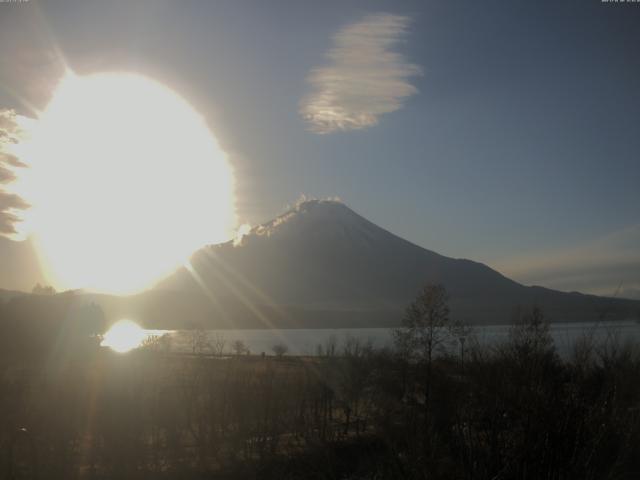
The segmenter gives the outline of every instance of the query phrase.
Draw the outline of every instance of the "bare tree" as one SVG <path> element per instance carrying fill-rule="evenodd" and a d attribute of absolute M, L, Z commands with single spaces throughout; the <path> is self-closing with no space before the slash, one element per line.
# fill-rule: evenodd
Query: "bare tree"
<path fill-rule="evenodd" d="M 237 339 L 239 340 L 235 340 L 232 344 L 232 349 L 235 355 L 239 356 L 249 351 L 243 340 Z"/>
<path fill-rule="evenodd" d="M 337 349 L 338 343 L 336 335 L 331 335 L 325 340 L 324 344 L 317 344 L 316 349 L 316 355 L 320 357 L 334 357 L 337 353 Z"/>
<path fill-rule="evenodd" d="M 171 337 L 166 333 L 161 335 L 150 335 L 145 338 L 140 345 L 139 349 L 158 353 L 169 353 L 171 346 Z"/>
<path fill-rule="evenodd" d="M 272 350 L 274 354 L 278 357 L 282 357 L 283 356 L 287 353 L 289 349 L 287 345 L 281 342 L 274 345 L 273 344 Z"/>
<path fill-rule="evenodd" d="M 223 334 L 217 332 L 213 340 L 212 345 L 213 354 L 217 356 L 221 356 L 224 354 L 224 350 L 226 346 L 226 340 Z"/>
<path fill-rule="evenodd" d="M 513 325 L 509 331 L 509 345 L 519 357 L 527 357 L 538 354 L 547 354 L 555 349 L 553 339 L 550 333 L 550 327 L 548 321 L 545 319 L 543 311 L 538 307 L 535 306 L 530 310 L 519 308 L 515 310 Z"/>
<path fill-rule="evenodd" d="M 426 285 L 418 296 L 408 308 L 402 322 L 402 327 L 394 331 L 394 340 L 396 347 L 405 352 L 410 356 L 424 362 L 430 367 L 435 353 L 444 347 L 447 342 L 451 341 L 455 326 L 451 321 L 449 315 L 448 296 L 443 285 Z"/>
<path fill-rule="evenodd" d="M 209 352 L 212 348 L 212 347 L 208 339 L 208 333 L 202 324 L 195 324 L 193 329 L 189 331 L 189 342 L 192 350 L 192 354 L 197 355 L 201 355 Z"/>
<path fill-rule="evenodd" d="M 423 384 L 423 420 L 424 424 L 423 431 L 427 433 L 430 423 L 430 407 L 432 398 L 433 360 L 436 352 L 444 349 L 445 344 L 453 340 L 451 329 L 452 325 L 449 315 L 448 298 L 445 288 L 441 285 L 426 285 L 415 300 L 408 307 L 402 322 L 402 327 L 394 331 L 394 339 L 396 348 L 404 358 L 405 365 L 411 364 L 413 360 L 417 360 L 418 374 L 415 384 Z M 414 381 L 408 381 L 404 384 L 413 392 Z M 411 397 L 415 394 L 407 392 Z M 407 371 L 403 375 L 407 375 Z"/>

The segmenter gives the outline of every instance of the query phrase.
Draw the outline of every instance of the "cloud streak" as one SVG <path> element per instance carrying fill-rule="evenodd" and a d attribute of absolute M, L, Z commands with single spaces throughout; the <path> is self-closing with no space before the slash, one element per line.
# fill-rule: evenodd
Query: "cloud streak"
<path fill-rule="evenodd" d="M 326 55 L 329 61 L 328 65 L 313 69 L 307 79 L 313 91 L 300 102 L 300 113 L 312 132 L 323 134 L 339 131 L 358 130 L 376 125 L 381 115 L 399 110 L 407 98 L 417 93 L 417 89 L 408 80 L 421 73 L 420 66 L 409 63 L 403 54 L 393 51 L 394 47 L 407 36 L 409 17 L 383 13 L 368 15 L 358 22 L 348 25 L 332 37 L 333 45 Z"/>
<path fill-rule="evenodd" d="M 566 291 L 573 290 L 607 296 L 617 295 L 623 297 L 640 299 L 640 225 L 633 225 L 596 240 L 571 248 L 514 257 L 492 262 L 492 266 L 508 276 L 526 284 L 535 284 Z"/>

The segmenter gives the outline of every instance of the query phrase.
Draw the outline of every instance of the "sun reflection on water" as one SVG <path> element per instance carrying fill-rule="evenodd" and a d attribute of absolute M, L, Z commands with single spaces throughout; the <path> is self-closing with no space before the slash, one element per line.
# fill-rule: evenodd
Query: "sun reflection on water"
<path fill-rule="evenodd" d="M 144 329 L 134 322 L 130 320 L 125 319 L 117 322 L 104 334 L 101 346 L 106 346 L 119 353 L 124 353 L 141 346 L 144 341 L 149 337 L 149 332 Z"/>

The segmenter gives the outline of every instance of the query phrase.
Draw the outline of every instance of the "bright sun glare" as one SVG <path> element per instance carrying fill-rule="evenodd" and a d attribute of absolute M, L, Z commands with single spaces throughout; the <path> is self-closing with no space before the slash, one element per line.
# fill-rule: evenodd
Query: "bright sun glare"
<path fill-rule="evenodd" d="M 103 292 L 130 293 L 144 289 L 182 263 L 200 246 L 229 239 L 235 226 L 234 185 L 232 170 L 225 155 L 200 115 L 172 90 L 144 77 L 130 74 L 102 74 L 83 76 L 68 74 L 60 83 L 49 105 L 33 126 L 20 154 L 30 168 L 24 171 L 15 190 L 33 206 L 25 218 L 23 230 L 33 235 L 48 280 L 59 288 L 87 288 Z"/>
<path fill-rule="evenodd" d="M 114 324 L 104 335 L 101 345 L 108 347 L 117 352 L 122 353 L 127 352 L 141 345 L 143 341 L 148 337 L 147 332 L 134 322 L 127 320 L 121 320 Z"/>

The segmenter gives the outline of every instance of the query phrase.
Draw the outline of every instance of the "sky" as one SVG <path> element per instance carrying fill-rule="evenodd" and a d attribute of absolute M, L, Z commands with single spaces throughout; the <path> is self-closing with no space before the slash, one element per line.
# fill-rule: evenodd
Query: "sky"
<path fill-rule="evenodd" d="M 241 222 L 255 225 L 273 218 L 302 195 L 339 198 L 364 217 L 402 237 L 441 254 L 478 260 L 521 282 L 562 289 L 640 298 L 640 55 L 640 3 L 604 3 L 597 0 L 567 1 L 299 1 L 34 1 L 0 4 L 0 107 L 28 116 L 45 106 L 62 73 L 61 60 L 79 74 L 109 71 L 133 72 L 148 76 L 175 90 L 201 113 L 229 157 L 236 179 L 237 215 Z M 0 288 L 22 288 L 35 277 L 25 274 L 14 259 L 28 256 L 28 246 L 10 246 L 2 239 L 0 258 L 11 277 L 0 278 Z M 16 201 L 0 196 L 0 202 Z"/>

